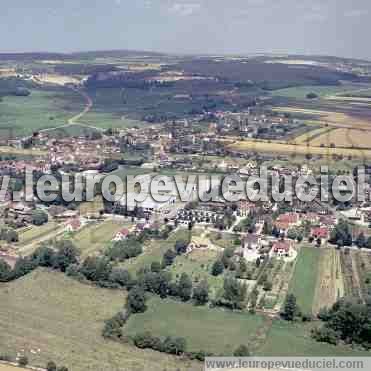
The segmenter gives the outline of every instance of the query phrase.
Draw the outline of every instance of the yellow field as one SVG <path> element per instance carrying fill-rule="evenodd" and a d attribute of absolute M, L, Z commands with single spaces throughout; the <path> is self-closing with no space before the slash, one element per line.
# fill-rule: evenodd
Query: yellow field
<path fill-rule="evenodd" d="M 46 84 L 58 85 L 73 84 L 79 84 L 80 80 L 74 77 L 56 74 L 43 74 L 35 76 L 35 80 L 37 83 Z"/>
<path fill-rule="evenodd" d="M 371 148 L 371 131 L 352 129 L 339 128 L 316 137 L 308 143 L 312 146 L 328 146 L 332 143 L 336 145 L 336 147 L 340 147 Z"/>
<path fill-rule="evenodd" d="M 27 369 L 18 367 L 10 365 L 5 364 L 1 364 L 0 362 L 0 371 L 16 371 L 29 370 Z"/>
<path fill-rule="evenodd" d="M 305 155 L 308 154 L 314 155 L 331 156 L 335 155 L 342 156 L 351 156 L 354 158 L 371 158 L 371 149 L 363 150 L 361 151 L 356 149 L 340 148 L 330 148 L 310 146 L 302 144 L 301 145 L 287 144 L 280 142 L 270 141 L 272 142 L 264 141 L 244 140 L 246 141 L 237 141 L 227 146 L 229 149 L 237 151 L 247 151 L 268 153 Z"/>
<path fill-rule="evenodd" d="M 326 124 L 333 126 L 347 128 L 367 129 L 371 129 L 371 120 L 367 120 L 366 118 L 361 118 L 349 115 L 342 113 L 320 110 L 313 110 L 305 109 L 298 107 L 278 107 L 273 109 L 273 111 L 279 112 L 298 113 L 312 115 L 316 115 L 321 118 L 316 122 Z"/>
<path fill-rule="evenodd" d="M 297 137 L 292 141 L 290 142 L 293 144 L 306 144 L 309 142 L 311 142 L 312 138 L 316 137 L 329 132 L 330 131 L 334 129 L 332 128 L 326 127 L 322 127 L 320 128 L 319 128 L 303 134 Z"/>
<path fill-rule="evenodd" d="M 317 315 L 321 308 L 327 307 L 328 308 L 332 306 L 339 298 L 343 297 L 345 293 L 345 289 L 341 266 L 340 255 L 339 251 L 332 249 L 323 249 L 321 252 L 321 257 L 320 261 L 319 272 L 313 305 L 313 315 Z"/>

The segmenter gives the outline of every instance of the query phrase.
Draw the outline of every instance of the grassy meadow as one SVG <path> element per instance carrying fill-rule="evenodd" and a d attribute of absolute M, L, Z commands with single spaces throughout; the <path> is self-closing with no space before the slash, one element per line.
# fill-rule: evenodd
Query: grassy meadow
<path fill-rule="evenodd" d="M 172 300 L 163 300 L 157 297 L 153 297 L 148 303 L 148 308 L 145 313 L 132 316 L 124 327 L 124 333 L 127 335 L 133 335 L 140 332 L 149 331 L 152 335 L 161 337 L 172 336 L 179 336 L 183 337 L 187 340 L 188 350 L 193 351 L 202 350 L 219 354 L 232 354 L 234 350 L 241 344 L 248 344 L 254 341 L 254 337 L 260 328 L 264 326 L 265 319 L 261 316 L 244 313 L 231 312 L 226 310 L 216 309 L 212 309 L 205 307 L 198 307 L 191 304 L 183 303 Z"/>
<path fill-rule="evenodd" d="M 74 371 L 133 371 L 152 370 L 157 371 L 183 369 L 201 371 L 202 365 L 198 363 L 192 363 L 160 353 L 151 351 L 143 351 L 127 344 L 121 344 L 104 340 L 101 335 L 105 320 L 111 317 L 119 311 L 125 303 L 125 295 L 124 291 L 102 289 L 87 285 L 68 278 L 62 274 L 39 269 L 20 279 L 7 284 L 0 284 L 0 353 L 9 355 L 15 358 L 17 352 L 23 352 L 29 359 L 31 365 L 44 367 L 49 360 L 53 360 L 59 365 L 64 365 Z"/>
<path fill-rule="evenodd" d="M 29 135 L 38 130 L 47 128 L 58 127 L 67 123 L 68 119 L 83 109 L 84 103 L 82 99 L 77 93 L 69 92 L 69 94 L 73 94 L 73 100 L 70 104 L 64 101 L 64 92 L 60 90 L 56 91 L 38 90 L 32 90 L 30 95 L 26 97 L 12 96 L 3 97 L 0 103 L 0 127 L 11 127 L 13 131 L 13 135 Z"/>

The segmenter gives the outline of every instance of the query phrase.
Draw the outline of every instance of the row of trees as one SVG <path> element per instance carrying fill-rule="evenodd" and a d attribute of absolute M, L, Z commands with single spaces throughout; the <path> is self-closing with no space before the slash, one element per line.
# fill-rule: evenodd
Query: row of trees
<path fill-rule="evenodd" d="M 67 240 L 62 240 L 57 242 L 54 249 L 49 248 L 44 246 L 39 248 L 29 257 L 18 259 L 13 269 L 4 261 L 0 259 L 0 282 L 7 282 L 22 277 L 38 267 L 48 267 L 65 272 L 68 268 L 70 266 L 78 263 L 78 251 L 71 241 Z"/>

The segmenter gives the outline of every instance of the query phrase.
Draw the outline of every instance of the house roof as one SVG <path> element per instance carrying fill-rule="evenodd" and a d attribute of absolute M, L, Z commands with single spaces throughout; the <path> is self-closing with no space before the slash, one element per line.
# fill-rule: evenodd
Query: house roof
<path fill-rule="evenodd" d="M 273 251 L 276 252 L 284 250 L 283 251 L 287 252 L 289 251 L 291 247 L 291 243 L 288 241 L 278 241 L 273 244 Z"/>
<path fill-rule="evenodd" d="M 277 220 L 278 222 L 282 222 L 292 224 L 297 223 L 299 219 L 299 214 L 295 213 L 285 213 L 280 215 Z"/>
<path fill-rule="evenodd" d="M 71 226 L 71 228 L 76 229 L 80 228 L 81 224 L 80 220 L 76 218 L 75 218 L 73 219 L 72 219 L 67 222 L 67 226 Z"/>
<path fill-rule="evenodd" d="M 129 234 L 129 230 L 126 228 L 122 228 L 121 230 L 117 232 L 117 235 L 121 235 L 126 236 Z"/>
<path fill-rule="evenodd" d="M 329 231 L 327 227 L 316 227 L 311 229 L 311 235 L 317 238 L 327 238 L 329 234 Z"/>

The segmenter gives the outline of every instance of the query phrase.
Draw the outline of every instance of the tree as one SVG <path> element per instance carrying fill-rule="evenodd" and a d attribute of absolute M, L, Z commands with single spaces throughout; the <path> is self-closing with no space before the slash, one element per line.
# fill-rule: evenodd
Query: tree
<path fill-rule="evenodd" d="M 339 300 L 325 313 L 321 314 L 321 318 L 324 323 L 322 327 L 313 331 L 312 336 L 318 341 L 328 342 L 332 344 L 336 344 L 340 340 L 349 344 L 359 344 L 368 349 L 370 348 L 371 311 L 370 300 L 366 297 L 366 303 L 362 303 L 357 299 L 350 297 L 346 297 Z"/>
<path fill-rule="evenodd" d="M 48 222 L 48 214 L 41 210 L 34 210 L 32 213 L 32 223 L 35 225 L 39 226 L 44 224 Z"/>
<path fill-rule="evenodd" d="M 116 268 L 113 268 L 109 276 L 109 281 L 113 283 L 115 283 L 123 287 L 125 287 L 129 289 L 132 287 L 133 283 L 133 279 L 128 271 L 124 269 L 119 267 L 114 267 Z"/>
<path fill-rule="evenodd" d="M 127 300 L 127 308 L 130 313 L 141 313 L 145 312 L 147 308 L 146 305 L 146 298 L 144 290 L 140 287 L 136 286 L 129 292 Z"/>
<path fill-rule="evenodd" d="M 264 282 L 263 286 L 263 290 L 266 291 L 271 291 L 272 289 L 272 282 L 267 280 L 267 281 Z"/>
<path fill-rule="evenodd" d="M 233 309 L 242 309 L 243 307 L 243 303 L 246 297 L 246 287 L 237 280 L 238 279 L 227 277 L 224 281 L 224 286 L 223 284 L 224 291 L 223 295 L 224 299 L 228 301 L 230 305 Z"/>
<path fill-rule="evenodd" d="M 213 265 L 212 268 L 211 273 L 213 276 L 217 276 L 222 274 L 224 270 L 224 265 L 220 260 L 216 260 Z"/>
<path fill-rule="evenodd" d="M 184 240 L 177 240 L 175 244 L 175 245 L 174 249 L 177 255 L 181 255 L 187 252 L 188 242 Z"/>
<path fill-rule="evenodd" d="M 47 364 L 46 369 L 48 371 L 57 371 L 57 366 L 55 362 L 51 361 L 50 360 Z"/>
<path fill-rule="evenodd" d="M 77 249 L 73 243 L 69 240 L 62 240 L 57 242 L 57 252 L 55 258 L 54 267 L 60 269 L 64 273 L 69 265 L 78 263 L 78 257 L 79 253 Z"/>
<path fill-rule="evenodd" d="M 163 257 L 162 266 L 164 267 L 171 266 L 173 263 L 176 257 L 176 253 L 173 250 L 169 249 L 164 253 Z"/>
<path fill-rule="evenodd" d="M 358 236 L 356 240 L 356 246 L 360 248 L 363 248 L 366 244 L 366 240 L 365 236 L 363 232 L 361 232 Z"/>
<path fill-rule="evenodd" d="M 157 273 L 161 271 L 161 264 L 162 263 L 155 261 L 151 263 L 151 271 Z"/>
<path fill-rule="evenodd" d="M 267 220 L 264 222 L 263 229 L 262 233 L 265 235 L 271 235 L 272 233 L 272 224 L 268 221 Z"/>
<path fill-rule="evenodd" d="M 203 280 L 194 288 L 193 297 L 194 300 L 197 305 L 203 305 L 207 303 L 209 299 L 209 288 L 208 284 L 206 280 Z"/>
<path fill-rule="evenodd" d="M 37 261 L 39 266 L 46 267 L 53 267 L 55 262 L 55 254 L 54 250 L 46 246 L 41 246 L 34 252 L 33 257 Z"/>
<path fill-rule="evenodd" d="M 306 97 L 308 99 L 314 99 L 318 98 L 318 95 L 315 93 L 311 92 L 307 94 Z"/>
<path fill-rule="evenodd" d="M 233 355 L 236 357 L 246 357 L 250 356 L 250 353 L 246 345 L 241 345 L 234 351 Z"/>
<path fill-rule="evenodd" d="M 69 371 L 67 367 L 63 366 L 59 367 L 58 367 L 57 371 Z"/>
<path fill-rule="evenodd" d="M 110 275 L 112 270 L 112 266 L 109 259 L 105 257 L 92 256 L 88 256 L 84 261 L 80 269 L 80 273 L 81 273 L 89 280 L 95 282 L 101 282 L 108 281 Z"/>
<path fill-rule="evenodd" d="M 298 312 L 298 306 L 297 308 L 296 298 L 293 294 L 289 294 L 286 299 L 285 301 L 283 310 L 281 314 L 282 318 L 283 318 L 288 321 L 293 321 L 295 318 Z"/>
<path fill-rule="evenodd" d="M 177 355 L 184 353 L 186 350 L 186 340 L 183 338 L 175 338 L 167 337 L 164 341 L 163 346 L 164 352 Z"/>
<path fill-rule="evenodd" d="M 180 298 L 184 301 L 188 301 L 191 297 L 192 293 L 192 282 L 190 278 L 187 273 L 182 273 L 178 283 L 178 294 Z"/>
<path fill-rule="evenodd" d="M 340 220 L 333 230 L 332 230 L 329 241 L 334 244 L 338 245 L 339 247 L 346 246 L 351 246 L 353 241 L 352 240 L 352 234 L 350 228 L 349 223 L 343 220 Z"/>
<path fill-rule="evenodd" d="M 12 229 L 9 229 L 6 234 L 6 238 L 5 238 L 8 243 L 13 243 L 18 242 L 19 239 L 18 232 Z"/>
<path fill-rule="evenodd" d="M 18 365 L 22 367 L 24 367 L 28 365 L 28 357 L 26 356 L 20 356 L 18 360 Z"/>
<path fill-rule="evenodd" d="M 6 282 L 10 279 L 12 270 L 8 263 L 3 260 L 0 260 L 0 282 Z"/>

